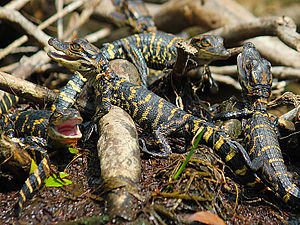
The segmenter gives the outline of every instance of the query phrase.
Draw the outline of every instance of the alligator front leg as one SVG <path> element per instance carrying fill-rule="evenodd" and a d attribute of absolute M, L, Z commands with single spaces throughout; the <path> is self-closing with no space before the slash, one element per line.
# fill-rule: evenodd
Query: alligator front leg
<path fill-rule="evenodd" d="M 122 45 L 122 47 L 124 51 L 136 67 L 138 71 L 139 72 L 143 87 L 147 88 L 147 78 L 148 72 L 147 65 L 143 56 L 139 49 L 137 48 L 130 47 L 129 43 L 127 41 L 126 43 Z"/>

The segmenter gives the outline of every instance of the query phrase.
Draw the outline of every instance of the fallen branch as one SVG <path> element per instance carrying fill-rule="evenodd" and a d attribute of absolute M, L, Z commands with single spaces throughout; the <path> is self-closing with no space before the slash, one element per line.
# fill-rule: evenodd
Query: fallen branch
<path fill-rule="evenodd" d="M 28 81 L 24 80 L 3 72 L 0 72 L 0 89 L 23 98 L 30 100 L 37 103 L 44 104 L 42 103 L 52 102 L 56 99 L 57 95 L 52 91 L 46 88 L 39 86 Z"/>
<path fill-rule="evenodd" d="M 272 66 L 271 70 L 274 78 L 281 79 L 279 80 L 294 79 L 300 79 L 300 69 L 292 68 L 293 67 L 277 66 Z M 237 69 L 236 65 L 231 65 L 227 66 L 210 66 L 210 68 L 213 73 L 227 75 L 234 77 L 238 76 L 237 75 Z"/>
<path fill-rule="evenodd" d="M 296 32 L 296 25 L 292 19 L 288 17 L 283 16 L 279 17 L 270 17 L 256 18 L 252 20 L 235 24 L 229 24 L 222 27 L 218 29 L 207 32 L 206 34 L 217 35 L 224 37 L 224 42 L 226 46 L 231 46 L 247 39 L 260 36 L 276 36 L 283 42 L 287 45 L 294 49 L 298 51 L 300 50 L 300 34 Z"/>
<path fill-rule="evenodd" d="M 25 178 L 28 176 L 30 170 L 30 166 L 32 162 L 32 159 L 28 153 L 24 149 L 10 138 L 5 135 L 1 132 L 0 135 L 0 160 L 1 172 L 3 173 L 11 176 L 20 183 L 23 183 Z M 4 183 L 3 183 L 2 184 L 2 188 L 4 188 Z M 14 138 L 16 142 L 18 140 Z M 2 183 L 3 179 L 2 177 Z"/>
<path fill-rule="evenodd" d="M 177 33 L 186 27 L 195 25 L 199 25 L 207 31 L 219 28 L 229 24 L 235 24 L 254 20 L 255 18 L 250 12 L 233 0 L 212 0 L 208 1 L 196 0 L 172 0 L 162 5 L 160 11 L 153 17 L 159 29 L 166 30 L 164 31 Z M 249 41 L 253 42 L 262 54 L 265 57 L 270 61 L 274 62 L 280 65 L 290 66 L 296 68 L 300 68 L 300 53 L 290 48 L 284 44 L 275 37 L 261 37 L 257 38 L 251 39 Z"/>
<path fill-rule="evenodd" d="M 120 217 L 126 220 L 132 220 L 136 217 L 138 197 L 137 187 L 139 183 L 141 171 L 140 151 L 139 150 L 138 138 L 135 124 L 131 117 L 122 109 L 113 105 L 111 110 L 99 120 L 98 126 L 100 131 L 97 147 L 99 160 L 100 160 L 101 176 L 104 181 L 102 185 L 102 190 L 108 193 L 106 200 L 108 204 L 108 213 L 112 218 L 116 217 Z M 139 76 L 135 67 L 127 61 L 123 60 L 113 60 L 111 63 L 118 74 L 134 74 L 135 76 Z M 136 80 L 136 78 L 130 78 L 132 79 Z"/>

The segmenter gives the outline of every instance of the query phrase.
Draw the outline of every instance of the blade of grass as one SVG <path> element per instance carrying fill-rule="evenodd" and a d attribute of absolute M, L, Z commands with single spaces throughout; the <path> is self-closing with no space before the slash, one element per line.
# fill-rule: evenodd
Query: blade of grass
<path fill-rule="evenodd" d="M 190 151 L 184 162 L 182 164 L 176 173 L 173 177 L 170 177 L 169 181 L 170 183 L 174 180 L 178 179 L 178 178 L 186 166 L 188 162 L 193 154 L 199 143 L 202 137 L 204 132 L 204 128 L 202 127 L 200 127 L 193 139 L 192 142 L 192 146 Z M 169 189 L 171 184 L 169 184 L 167 187 L 167 189 Z"/>

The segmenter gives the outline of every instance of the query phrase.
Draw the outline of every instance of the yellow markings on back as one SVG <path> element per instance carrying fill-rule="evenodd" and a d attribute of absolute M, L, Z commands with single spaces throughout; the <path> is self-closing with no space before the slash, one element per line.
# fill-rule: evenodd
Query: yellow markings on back
<path fill-rule="evenodd" d="M 120 99 L 124 101 L 126 101 L 125 97 L 123 92 L 121 92 Z M 114 97 L 117 98 L 118 96 L 116 93 Z"/>
<path fill-rule="evenodd" d="M 130 97 L 129 95 L 128 100 L 134 99 L 134 97 L 136 93 L 136 88 L 134 87 L 130 87 Z"/>
<path fill-rule="evenodd" d="M 129 41 L 127 39 L 123 39 L 124 42 L 128 50 L 129 49 L 131 48 L 130 45 Z M 132 51 L 130 52 L 134 55 L 135 59 L 139 60 L 138 56 L 136 55 L 135 51 Z"/>
<path fill-rule="evenodd" d="M 253 140 L 253 145 L 249 152 L 249 155 L 251 155 L 255 152 L 256 148 L 256 140 L 258 137 L 260 141 L 261 140 L 264 138 L 264 135 L 258 135 L 254 137 Z"/>
<path fill-rule="evenodd" d="M 254 130 L 266 127 L 268 128 L 270 127 L 266 124 L 260 124 L 255 126 L 251 129 L 251 133 L 253 133 Z"/>
<path fill-rule="evenodd" d="M 11 95 L 6 94 L 8 95 L 6 96 L 11 106 L 12 104 L 13 106 L 13 102 L 11 96 Z M 15 98 L 16 98 L 16 97 L 15 96 Z"/>
<path fill-rule="evenodd" d="M 95 80 L 97 81 L 102 79 L 102 77 L 106 75 L 103 71 L 102 73 L 98 73 Z"/>
<path fill-rule="evenodd" d="M 161 44 L 163 40 L 163 38 L 161 38 L 157 41 L 156 46 L 156 57 L 159 57 L 159 55 L 161 48 Z"/>
<path fill-rule="evenodd" d="M 148 119 L 147 117 L 152 107 L 150 106 L 149 106 L 147 107 L 146 108 L 142 115 L 141 114 L 141 118 L 136 122 L 139 124 L 143 123 L 141 122 Z"/>
<path fill-rule="evenodd" d="M 152 126 L 151 124 L 152 128 L 156 128 L 158 124 L 160 118 L 163 113 L 162 110 L 164 103 L 163 105 L 163 101 L 162 97 L 159 101 L 157 112 L 155 119 L 152 124 Z"/>
<path fill-rule="evenodd" d="M 297 186 L 294 184 L 292 184 L 292 185 L 286 188 L 285 189 L 286 192 L 288 193 Z"/>
<path fill-rule="evenodd" d="M 209 139 L 213 133 L 214 129 L 213 128 L 208 126 L 207 128 L 206 126 L 206 132 L 204 132 L 203 137 L 203 138 L 207 143 Z"/>
<path fill-rule="evenodd" d="M 39 137 L 43 136 L 41 135 L 42 133 L 41 128 L 38 132 L 38 137 Z"/>
<path fill-rule="evenodd" d="M 225 160 L 225 162 L 227 162 L 231 160 L 236 154 L 237 153 L 234 149 L 230 149 L 230 152 L 226 155 Z"/>
<path fill-rule="evenodd" d="M 261 180 L 258 178 L 257 178 L 252 182 L 250 182 L 245 185 L 249 187 L 253 187 L 256 185 L 254 184 L 261 183 Z"/>
<path fill-rule="evenodd" d="M 140 46 L 141 39 L 138 34 L 133 35 L 135 36 L 136 40 L 136 47 L 139 48 Z"/>
<path fill-rule="evenodd" d="M 268 163 L 269 161 L 269 164 L 272 164 L 274 162 L 283 162 L 285 161 L 281 158 L 272 158 L 274 159 L 269 159 Z"/>
<path fill-rule="evenodd" d="M 114 47 L 115 46 L 111 44 L 107 44 L 108 48 L 107 46 L 107 51 L 109 55 L 109 59 L 114 59 L 115 57 L 115 55 L 113 51 Z"/>
<path fill-rule="evenodd" d="M 3 97 L 1 101 L 4 108 L 5 109 L 4 112 L 7 112 L 8 108 L 8 107 L 4 99 Z"/>
<path fill-rule="evenodd" d="M 248 169 L 247 168 L 245 164 L 242 169 L 236 170 L 233 172 L 237 175 L 239 175 L 244 176 L 246 173 Z"/>
<path fill-rule="evenodd" d="M 182 121 L 186 121 L 188 117 L 192 116 L 191 115 L 187 113 L 182 117 L 181 121 L 184 120 Z"/>
<path fill-rule="evenodd" d="M 29 190 L 30 194 L 31 193 L 34 191 L 32 186 L 31 185 L 30 181 L 28 178 L 25 182 L 26 185 Z"/>
<path fill-rule="evenodd" d="M 105 102 L 109 102 L 110 100 L 110 98 L 106 97 L 101 99 L 103 100 L 101 101 Z"/>
<path fill-rule="evenodd" d="M 224 143 L 224 137 L 222 136 L 220 136 L 218 141 L 214 144 L 214 148 L 217 150 L 219 150 Z"/>
<path fill-rule="evenodd" d="M 199 125 L 200 121 L 199 120 L 195 120 L 193 121 L 194 125 L 192 131 L 191 131 L 194 136 L 200 128 Z M 201 128 L 204 129 L 204 127 Z"/>
<path fill-rule="evenodd" d="M 38 120 L 35 120 L 33 124 L 35 126 L 42 123 L 42 122 L 46 119 L 42 118 Z"/>
<path fill-rule="evenodd" d="M 65 92 L 61 92 L 59 95 L 59 97 L 60 97 L 65 101 L 69 103 L 74 103 L 75 102 L 73 98 L 68 97 Z"/>
<path fill-rule="evenodd" d="M 168 116 L 167 121 L 171 120 L 174 115 L 176 114 L 174 113 L 180 109 L 178 108 L 173 108 L 170 113 L 169 118 Z"/>
<path fill-rule="evenodd" d="M 270 145 L 266 146 L 262 148 L 261 148 L 260 152 L 263 152 L 267 150 L 272 148 L 277 150 L 280 151 L 281 151 L 279 147 L 280 146 L 274 145 Z"/>
<path fill-rule="evenodd" d="M 132 115 L 132 113 L 130 109 L 130 105 L 131 106 L 129 102 L 127 101 L 125 101 L 125 105 L 128 113 L 131 115 Z"/>
<path fill-rule="evenodd" d="M 138 102 L 140 106 L 141 105 L 142 105 L 150 101 L 150 100 L 152 96 L 152 94 L 150 93 L 145 97 L 144 101 L 140 101 Z"/>
<path fill-rule="evenodd" d="M 168 49 L 171 48 L 174 43 L 175 42 L 176 42 L 182 38 L 178 37 L 174 37 L 169 43 L 166 48 Z"/>
<path fill-rule="evenodd" d="M 75 84 L 73 80 L 71 80 L 67 83 L 70 84 L 73 89 L 78 93 L 82 91 L 82 89 Z"/>
<path fill-rule="evenodd" d="M 134 107 L 134 111 L 133 111 L 131 116 L 132 116 L 133 119 L 136 118 L 138 111 L 139 111 L 138 104 L 137 102 L 133 102 L 131 103 Z"/>
<path fill-rule="evenodd" d="M 25 121 L 23 123 L 21 130 L 21 132 L 24 132 L 25 126 L 29 118 L 29 117 L 28 113 L 25 117 Z M 17 121 L 17 118 L 16 119 Z"/>
<path fill-rule="evenodd" d="M 41 185 L 42 181 L 40 177 L 39 171 L 37 168 L 35 171 L 34 169 L 34 174 L 37 180 L 39 187 Z"/>
<path fill-rule="evenodd" d="M 290 192 L 289 194 L 288 192 L 287 194 L 283 196 L 283 200 L 284 202 L 288 202 L 291 196 Z"/>
<path fill-rule="evenodd" d="M 152 33 L 152 34 L 149 46 L 149 52 L 147 53 L 152 54 L 153 52 L 153 48 L 154 46 L 153 45 L 155 40 L 156 34 L 157 33 Z"/>
<path fill-rule="evenodd" d="M 21 197 L 24 202 L 26 201 L 26 197 L 23 190 L 21 190 L 20 193 Z M 21 206 L 22 208 L 22 204 L 18 204 Z"/>
<path fill-rule="evenodd" d="M 50 164 L 49 166 L 48 162 L 46 158 L 43 158 L 42 162 L 44 163 L 42 164 L 44 168 L 44 170 L 46 177 L 48 177 L 50 173 Z"/>

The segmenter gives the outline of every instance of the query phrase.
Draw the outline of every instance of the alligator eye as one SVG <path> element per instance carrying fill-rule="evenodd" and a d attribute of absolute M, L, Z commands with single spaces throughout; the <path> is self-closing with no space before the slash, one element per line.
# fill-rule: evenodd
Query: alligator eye
<path fill-rule="evenodd" d="M 246 63 L 246 69 L 249 71 L 251 71 L 253 67 L 251 63 Z"/>
<path fill-rule="evenodd" d="M 211 45 L 210 42 L 205 39 L 202 39 L 201 42 L 201 46 L 204 47 L 209 47 Z"/>
<path fill-rule="evenodd" d="M 72 50 L 78 51 L 82 48 L 81 47 L 78 43 L 73 42 L 75 43 L 71 43 L 70 46 Z"/>

